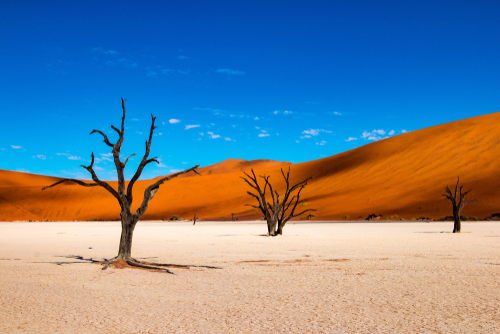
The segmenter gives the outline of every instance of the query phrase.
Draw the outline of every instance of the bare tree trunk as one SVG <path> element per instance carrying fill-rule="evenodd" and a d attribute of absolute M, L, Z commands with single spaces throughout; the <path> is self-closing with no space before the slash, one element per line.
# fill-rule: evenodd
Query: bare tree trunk
<path fill-rule="evenodd" d="M 461 232 L 461 228 L 460 211 L 456 209 L 454 211 L 453 209 L 454 223 L 453 233 L 459 233 Z"/>
<path fill-rule="evenodd" d="M 267 221 L 268 229 L 268 236 L 274 236 L 276 235 L 277 221 L 271 218 L 270 217 Z"/>
<path fill-rule="evenodd" d="M 122 212 L 122 229 L 119 247 L 118 254 L 116 258 L 118 259 L 131 260 L 131 254 L 133 234 L 136 224 L 134 220 L 133 216 Z"/>

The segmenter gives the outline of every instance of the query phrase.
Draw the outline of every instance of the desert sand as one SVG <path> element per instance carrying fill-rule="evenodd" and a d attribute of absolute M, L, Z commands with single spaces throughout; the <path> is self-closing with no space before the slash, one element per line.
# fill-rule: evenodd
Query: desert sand
<path fill-rule="evenodd" d="M 500 113 L 494 113 L 406 133 L 376 142 L 327 158 L 291 165 L 291 182 L 298 182 L 308 177 L 313 177 L 306 189 L 301 193 L 307 207 L 319 210 L 315 214 L 317 220 L 339 220 L 346 216 L 351 220 L 364 219 L 370 214 L 397 215 L 408 220 L 421 217 L 440 218 L 451 215 L 451 203 L 442 196 L 446 185 L 454 186 L 459 175 L 465 190 L 472 189 L 467 199 L 480 199 L 465 207 L 461 214 L 482 219 L 500 211 L 500 179 L 497 174 L 500 169 L 500 150 L 498 128 Z M 218 219 L 230 217 L 233 212 L 240 220 L 259 219 L 261 214 L 244 205 L 253 201 L 246 193 L 249 188 L 240 178 L 244 170 L 255 169 L 258 175 L 271 175 L 271 183 L 281 192 L 284 183 L 279 169 L 288 167 L 288 163 L 258 160 L 249 162 L 233 159 L 201 169 L 203 176 L 184 177 L 171 180 L 162 186 L 151 203 L 143 218 L 151 220 L 168 219 L 174 214 L 191 219 L 196 212 L 197 217 L 207 219 Z M 0 170 L 0 221 L 31 220 L 50 220 L 61 221 L 70 220 L 119 219 L 120 208 L 115 198 L 102 188 L 86 188 L 73 184 L 61 185 L 41 192 L 41 188 L 56 182 L 57 178 Z M 155 181 L 145 180 L 135 184 L 133 208 L 137 208 L 142 200 L 144 189 Z M 151 155 L 157 155 L 162 150 L 153 143 Z M 297 144 L 296 150 L 304 148 Z M 115 188 L 117 182 L 110 182 Z"/>
<path fill-rule="evenodd" d="M 288 223 L 283 236 L 272 238 L 261 236 L 267 231 L 264 222 L 198 222 L 194 227 L 191 223 L 139 222 L 134 235 L 133 256 L 171 263 L 220 266 L 224 269 L 172 269 L 177 275 L 127 268 L 102 271 L 100 265 L 67 258 L 70 254 L 99 259 L 116 256 L 120 231 L 120 222 L 64 222 L 60 223 L 0 223 L 0 333 L 266 333 L 273 332 L 296 333 L 500 333 L 500 296 L 498 292 L 500 269 L 500 224 L 492 222 L 463 222 L 462 234 L 451 234 L 452 223 Z M 75 263 L 56 265 L 58 261 Z"/>

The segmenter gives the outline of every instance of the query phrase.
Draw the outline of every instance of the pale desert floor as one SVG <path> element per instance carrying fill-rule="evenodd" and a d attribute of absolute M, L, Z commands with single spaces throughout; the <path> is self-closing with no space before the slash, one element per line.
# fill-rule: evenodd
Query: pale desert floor
<path fill-rule="evenodd" d="M 224 269 L 172 269 L 176 275 L 133 269 L 109 269 L 103 272 L 99 264 L 85 263 L 58 265 L 49 262 L 76 261 L 63 256 L 78 255 L 100 259 L 116 256 L 120 231 L 120 222 L 72 222 L 68 223 L 0 223 L 0 333 L 245 333 L 249 332 L 336 333 L 500 333 L 500 223 L 464 222 L 461 234 L 451 234 L 452 223 L 288 223 L 283 237 L 269 238 L 262 236 L 266 230 L 264 222 L 233 223 L 199 222 L 194 226 L 190 223 L 139 222 L 134 235 L 133 256 L 140 258 L 157 257 L 154 261 L 184 264 L 216 265 Z"/>

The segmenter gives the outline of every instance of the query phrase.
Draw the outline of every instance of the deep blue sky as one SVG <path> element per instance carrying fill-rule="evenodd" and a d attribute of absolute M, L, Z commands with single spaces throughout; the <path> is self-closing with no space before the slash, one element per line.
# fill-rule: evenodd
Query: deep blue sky
<path fill-rule="evenodd" d="M 110 124 L 119 126 L 121 114 L 120 97 L 128 98 L 124 154 L 137 153 L 142 156 L 150 125 L 150 113 L 156 116 L 159 127 L 153 140 L 151 156 L 160 156 L 162 165 L 146 167 L 143 178 L 150 178 L 197 164 L 208 165 L 230 158 L 287 160 L 296 163 L 333 155 L 390 136 L 464 118 L 500 111 L 500 6 L 498 1 L 204 1 L 2 1 L 0 5 L 0 162 L 0 168 L 65 177 L 89 178 L 79 164 L 88 164 L 91 152 L 101 159 L 95 164 L 102 179 L 113 179 L 115 166 L 105 158 L 110 151 L 99 134 L 89 135 L 92 129 L 111 132 Z M 135 164 L 129 163 L 127 177 L 135 170 Z"/>

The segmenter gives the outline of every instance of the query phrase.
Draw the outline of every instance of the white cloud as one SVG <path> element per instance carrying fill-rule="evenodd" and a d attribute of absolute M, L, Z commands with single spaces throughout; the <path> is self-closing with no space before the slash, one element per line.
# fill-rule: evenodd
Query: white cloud
<path fill-rule="evenodd" d="M 12 145 L 10 146 L 14 149 L 20 149 L 23 147 L 21 146 Z"/>
<path fill-rule="evenodd" d="M 342 115 L 342 113 L 335 111 L 334 113 L 333 111 L 333 115 L 340 115 L 338 116 Z"/>
<path fill-rule="evenodd" d="M 261 128 L 256 126 L 255 129 L 259 129 Z"/>
<path fill-rule="evenodd" d="M 376 134 L 383 135 L 387 132 L 384 130 L 380 129 L 378 130 L 373 130 L 373 134 Z"/>
<path fill-rule="evenodd" d="M 350 138 L 344 140 L 347 142 L 350 142 L 351 141 L 359 139 L 354 137 L 348 137 Z"/>
<path fill-rule="evenodd" d="M 212 132 L 207 132 L 208 135 L 213 139 L 220 138 L 220 135 L 216 135 Z"/>
<path fill-rule="evenodd" d="M 362 136 L 360 137 L 365 138 L 371 136 L 371 133 L 369 132 L 363 131 Z"/>
<path fill-rule="evenodd" d="M 299 140 L 295 140 L 296 143 L 299 143 Z"/>
<path fill-rule="evenodd" d="M 183 60 L 190 59 L 190 57 L 185 56 L 181 55 L 176 58 Z"/>
<path fill-rule="evenodd" d="M 231 138 L 227 137 L 223 138 L 227 141 L 231 141 Z"/>
<path fill-rule="evenodd" d="M 199 134 L 203 136 L 205 134 L 203 132 L 199 132 Z"/>
<path fill-rule="evenodd" d="M 312 129 L 308 130 L 305 130 L 301 133 L 308 135 L 315 136 L 319 135 L 320 132 L 331 133 L 333 132 L 331 131 L 330 131 L 322 129 Z"/>
<path fill-rule="evenodd" d="M 189 130 L 188 129 L 200 127 L 200 125 L 186 125 L 185 128 L 185 130 Z"/>
<path fill-rule="evenodd" d="M 130 119 L 133 121 L 139 121 L 137 120 L 139 119 L 135 118 Z"/>
<path fill-rule="evenodd" d="M 68 159 L 71 160 L 81 160 L 81 157 L 77 156 L 73 156 L 72 155 L 68 156 Z"/>
<path fill-rule="evenodd" d="M 326 144 L 328 142 L 324 141 L 320 141 L 322 142 L 317 143 L 319 142 L 316 142 L 316 145 L 318 145 L 322 146 Z"/>
<path fill-rule="evenodd" d="M 161 136 L 163 134 L 161 132 L 157 134 Z"/>
<path fill-rule="evenodd" d="M 245 73 L 246 72 L 236 70 L 226 69 L 220 69 L 216 70 L 216 73 L 226 74 L 233 75 L 244 75 Z"/>
<path fill-rule="evenodd" d="M 42 160 L 45 160 L 46 158 L 46 156 L 44 155 L 36 155 L 36 157 Z"/>
<path fill-rule="evenodd" d="M 172 173 L 176 173 L 182 171 L 181 169 L 170 169 L 169 172 Z"/>
<path fill-rule="evenodd" d="M 382 139 L 381 137 L 377 136 L 370 136 L 366 139 L 373 141 L 377 141 Z"/>
<path fill-rule="evenodd" d="M 259 120 L 259 118 L 257 117 L 255 117 L 254 120 Z"/>
<path fill-rule="evenodd" d="M 169 122 L 171 124 L 175 124 L 180 122 L 180 120 L 176 119 L 170 119 Z"/>
<path fill-rule="evenodd" d="M 300 137 L 301 139 L 306 138 L 311 138 L 311 136 L 309 135 L 305 135 Z"/>
<path fill-rule="evenodd" d="M 392 130 L 387 134 L 392 135 L 396 134 L 395 133 L 395 132 L 396 131 Z"/>
<path fill-rule="evenodd" d="M 294 112 L 285 110 L 283 113 L 284 114 L 291 114 Z"/>
<path fill-rule="evenodd" d="M 149 70 L 148 72 L 147 70 L 147 76 L 152 77 L 156 76 L 157 74 L 157 72 Z"/>
<path fill-rule="evenodd" d="M 268 132 L 265 130 L 261 130 L 261 132 L 266 133 Z"/>
<path fill-rule="evenodd" d="M 279 112 L 277 110 L 272 113 L 277 114 L 279 113 Z"/>
<path fill-rule="evenodd" d="M 102 171 L 105 169 L 97 166 L 95 166 L 92 168 L 98 171 Z"/>
<path fill-rule="evenodd" d="M 407 133 L 409 131 L 405 130 L 401 130 L 401 133 Z"/>
<path fill-rule="evenodd" d="M 268 134 L 262 133 L 257 136 L 259 137 L 267 137 L 271 136 Z"/>

